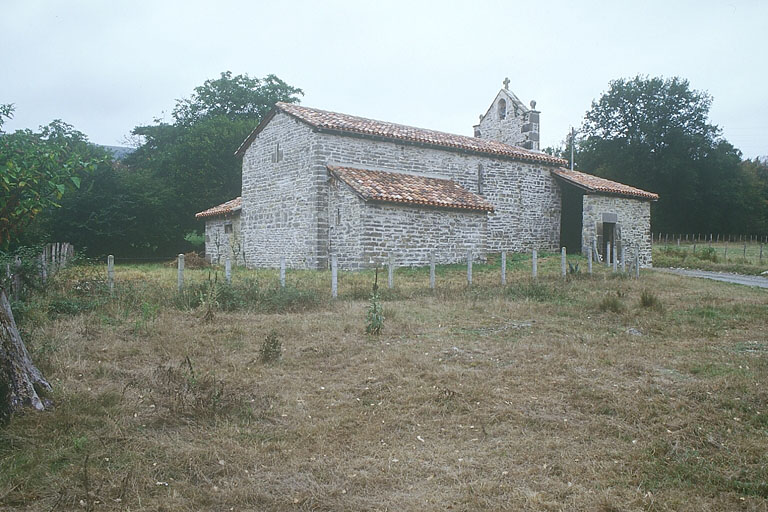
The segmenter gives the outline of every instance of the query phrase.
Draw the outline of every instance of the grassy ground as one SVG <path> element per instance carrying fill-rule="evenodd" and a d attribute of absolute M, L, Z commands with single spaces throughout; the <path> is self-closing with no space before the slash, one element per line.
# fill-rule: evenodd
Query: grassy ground
<path fill-rule="evenodd" d="M 383 290 L 384 330 L 380 337 L 363 335 L 372 273 L 341 274 L 339 301 L 330 301 L 328 273 L 289 272 L 287 290 L 279 291 L 275 271 L 236 271 L 234 285 L 210 294 L 208 270 L 187 271 L 188 292 L 177 295 L 175 270 L 156 266 L 118 266 L 115 297 L 104 288 L 103 269 L 75 268 L 59 275 L 56 285 L 18 310 L 34 358 L 54 384 L 54 410 L 17 416 L 0 431 L 0 508 L 26 510 L 645 510 L 768 510 L 768 295 L 765 291 L 647 271 L 636 281 L 602 271 L 593 276 L 557 277 L 558 255 L 541 261 L 541 279 L 531 282 L 525 257 L 510 261 L 509 286 L 499 287 L 497 262 L 475 266 L 473 288 L 465 286 L 465 266 L 439 268 L 437 291 L 428 290 L 428 269 L 398 270 L 395 290 Z M 262 345 L 273 332 L 283 347 L 280 361 L 262 363 Z"/>
<path fill-rule="evenodd" d="M 768 270 L 768 246 L 756 242 L 743 244 L 745 243 L 703 242 L 694 244 L 691 242 L 681 241 L 679 247 L 676 241 L 667 244 L 655 242 L 653 248 L 653 262 L 656 267 L 674 267 L 738 273 L 752 275 L 757 275 Z"/>

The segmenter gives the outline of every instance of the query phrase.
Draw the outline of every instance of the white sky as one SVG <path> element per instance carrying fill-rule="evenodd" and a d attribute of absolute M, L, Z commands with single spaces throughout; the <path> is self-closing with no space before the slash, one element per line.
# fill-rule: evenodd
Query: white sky
<path fill-rule="evenodd" d="M 541 113 L 542 147 L 559 143 L 614 79 L 639 75 L 687 77 L 694 89 L 708 91 L 714 98 L 710 119 L 723 129 L 725 137 L 748 157 L 768 155 L 768 1 L 529 1 L 291 1 L 275 2 L 211 0 L 153 1 L 0 0 L 0 103 L 15 103 L 17 113 L 4 129 L 33 128 L 60 117 L 100 144 L 119 145 L 134 127 L 164 116 L 168 121 L 176 99 L 191 95 L 193 88 L 227 70 L 260 78 L 271 73 L 304 90 L 303 105 L 427 128 L 468 135 L 508 75 L 511 89 L 526 104 L 534 98 Z"/>

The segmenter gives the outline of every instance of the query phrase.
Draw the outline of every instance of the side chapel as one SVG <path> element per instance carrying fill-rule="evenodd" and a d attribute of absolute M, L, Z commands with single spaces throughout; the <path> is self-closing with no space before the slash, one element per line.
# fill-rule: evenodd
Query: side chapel
<path fill-rule="evenodd" d="M 238 264 L 254 267 L 277 267 L 284 256 L 289 268 L 327 269 L 332 255 L 336 255 L 341 269 L 360 269 L 385 262 L 391 252 L 399 266 L 428 265 L 432 251 L 438 263 L 463 262 L 469 251 L 481 262 L 489 252 L 538 250 L 555 251 L 564 246 L 571 252 L 583 252 L 590 246 L 604 259 L 609 245 L 611 260 L 624 249 L 628 259 L 637 253 L 641 266 L 651 266 L 650 203 L 659 199 L 656 194 L 567 168 L 569 162 L 540 152 L 540 114 L 533 100 L 527 107 L 508 88 L 508 79 L 474 129 L 474 138 L 278 102 L 235 152 L 242 157 L 242 196 L 199 213 L 195 217 L 206 220 L 206 258 L 221 262 L 227 255 Z"/>

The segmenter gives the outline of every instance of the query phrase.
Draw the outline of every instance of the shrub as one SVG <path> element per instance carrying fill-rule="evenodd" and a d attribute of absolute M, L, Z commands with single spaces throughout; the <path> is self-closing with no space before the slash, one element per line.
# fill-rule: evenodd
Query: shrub
<path fill-rule="evenodd" d="M 653 309 L 658 310 L 662 310 L 662 305 L 660 300 L 657 295 L 652 292 L 648 290 L 642 290 L 640 298 L 640 303 L 643 308 Z"/>
<path fill-rule="evenodd" d="M 265 363 L 271 363 L 280 360 L 282 356 L 282 343 L 278 336 L 277 331 L 273 330 L 267 334 L 260 350 L 261 361 Z"/>
<path fill-rule="evenodd" d="M 603 312 L 610 311 L 616 313 L 620 313 L 624 311 L 625 307 L 618 296 L 613 295 L 609 295 L 604 297 L 599 304 L 599 309 Z"/>
<path fill-rule="evenodd" d="M 369 305 L 366 316 L 366 334 L 379 335 L 383 327 L 384 317 L 379 295 L 377 289 L 371 293 Z"/>
<path fill-rule="evenodd" d="M 711 247 L 705 247 L 696 253 L 697 259 L 704 260 L 714 262 L 718 262 L 718 257 L 715 248 Z"/>

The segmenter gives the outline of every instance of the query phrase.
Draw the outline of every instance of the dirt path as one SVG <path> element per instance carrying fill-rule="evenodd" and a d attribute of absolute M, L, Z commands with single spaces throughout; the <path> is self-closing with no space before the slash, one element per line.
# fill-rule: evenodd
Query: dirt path
<path fill-rule="evenodd" d="M 655 268 L 656 271 L 671 273 L 684 276 L 703 278 L 755 287 L 768 288 L 768 278 L 759 276 L 708 271 L 671 268 Z"/>

